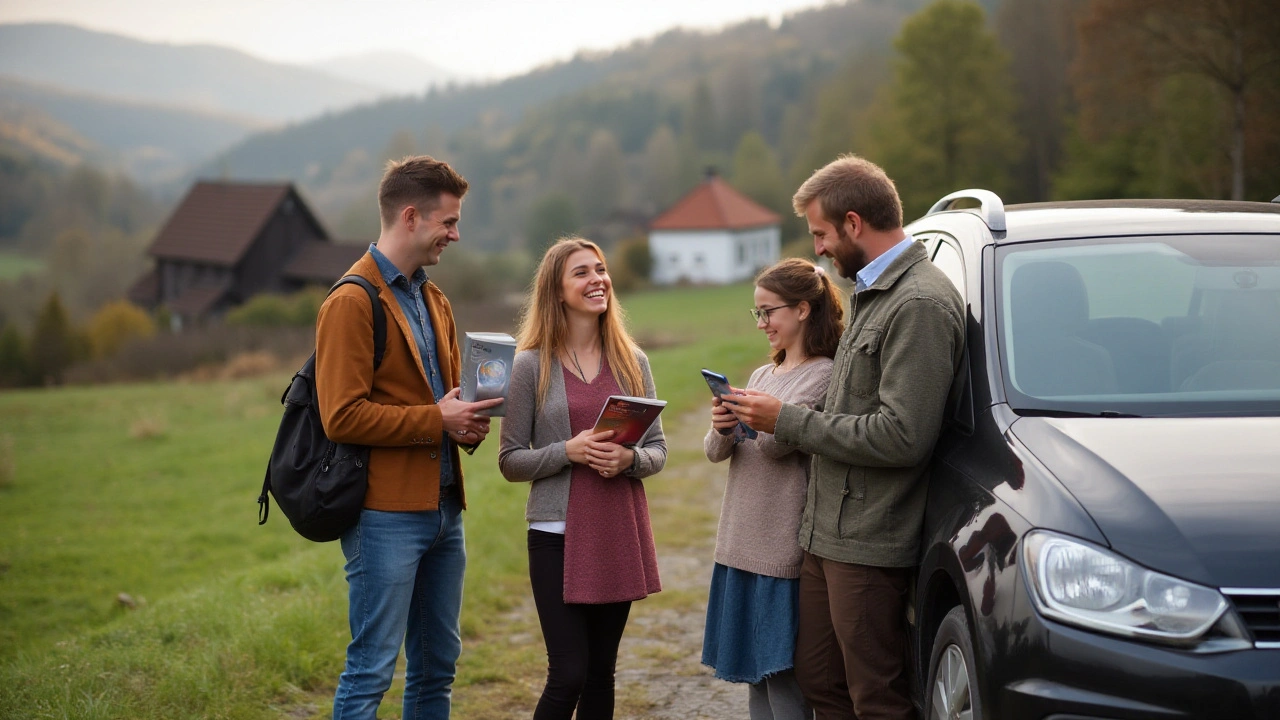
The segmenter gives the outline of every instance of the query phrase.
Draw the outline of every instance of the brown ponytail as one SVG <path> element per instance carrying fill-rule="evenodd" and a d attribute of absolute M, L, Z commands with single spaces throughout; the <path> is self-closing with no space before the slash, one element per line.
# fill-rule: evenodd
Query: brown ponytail
<path fill-rule="evenodd" d="M 778 295 L 787 304 L 803 302 L 809 303 L 810 311 L 804 333 L 804 349 L 808 356 L 834 357 L 843 329 L 844 308 L 837 288 L 825 270 L 811 262 L 800 258 L 788 258 L 764 270 L 756 278 L 755 285 Z M 771 357 L 776 366 L 785 360 L 785 349 L 778 349 Z"/>

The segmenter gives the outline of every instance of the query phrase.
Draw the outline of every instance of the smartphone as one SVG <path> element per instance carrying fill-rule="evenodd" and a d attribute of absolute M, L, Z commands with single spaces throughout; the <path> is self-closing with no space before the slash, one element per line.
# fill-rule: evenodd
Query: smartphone
<path fill-rule="evenodd" d="M 718 399 L 724 395 L 735 394 L 726 376 L 703 368 L 701 372 L 713 395 Z M 757 436 L 757 432 L 740 421 L 735 429 L 720 429 L 719 432 L 724 435 L 734 434 L 753 439 Z"/>
<path fill-rule="evenodd" d="M 701 372 L 712 393 L 717 399 L 723 395 L 732 394 L 731 386 L 726 376 L 703 368 Z"/>

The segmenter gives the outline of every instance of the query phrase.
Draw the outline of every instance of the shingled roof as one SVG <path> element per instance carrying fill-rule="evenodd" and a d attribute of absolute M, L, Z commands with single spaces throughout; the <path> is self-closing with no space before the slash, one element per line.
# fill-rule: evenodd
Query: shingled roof
<path fill-rule="evenodd" d="M 711 174 L 708 178 L 653 221 L 650 226 L 652 230 L 706 230 L 717 229 L 738 230 L 778 224 L 781 219 L 779 215 L 756 203 L 730 186 L 717 175 Z"/>
<path fill-rule="evenodd" d="M 294 191 L 289 183 L 271 183 L 215 182 L 203 181 L 195 184 L 158 234 L 149 251 L 153 257 L 203 262 L 220 266 L 231 266 L 239 262 L 279 205 Z M 296 203 L 306 212 L 304 203 Z"/>

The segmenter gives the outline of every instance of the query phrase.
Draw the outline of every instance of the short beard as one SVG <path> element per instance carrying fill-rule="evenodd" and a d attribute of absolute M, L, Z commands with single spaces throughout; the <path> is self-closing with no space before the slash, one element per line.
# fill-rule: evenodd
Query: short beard
<path fill-rule="evenodd" d="M 833 253 L 833 261 L 839 274 L 846 279 L 855 280 L 856 274 L 864 268 L 868 263 L 865 251 L 860 247 L 854 244 L 852 240 L 844 231 L 842 225 L 837 225 L 836 230 L 840 243 Z"/>

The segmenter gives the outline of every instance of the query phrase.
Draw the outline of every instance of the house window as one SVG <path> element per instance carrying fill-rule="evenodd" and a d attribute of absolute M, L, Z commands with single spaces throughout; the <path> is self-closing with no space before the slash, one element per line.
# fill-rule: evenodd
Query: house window
<path fill-rule="evenodd" d="M 744 242 L 740 241 L 737 244 L 737 263 L 740 265 L 745 264 L 746 260 L 746 247 Z"/>

